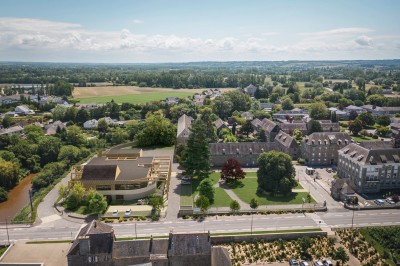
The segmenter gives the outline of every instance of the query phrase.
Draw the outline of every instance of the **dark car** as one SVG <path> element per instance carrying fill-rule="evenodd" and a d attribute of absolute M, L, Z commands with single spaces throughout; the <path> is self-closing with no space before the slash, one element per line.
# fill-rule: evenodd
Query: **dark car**
<path fill-rule="evenodd" d="M 310 266 L 310 264 L 309 263 L 305 261 L 301 261 L 300 264 L 300 266 Z"/>
<path fill-rule="evenodd" d="M 289 265 L 292 266 L 299 266 L 299 264 L 297 260 L 292 258 L 289 260 Z"/>

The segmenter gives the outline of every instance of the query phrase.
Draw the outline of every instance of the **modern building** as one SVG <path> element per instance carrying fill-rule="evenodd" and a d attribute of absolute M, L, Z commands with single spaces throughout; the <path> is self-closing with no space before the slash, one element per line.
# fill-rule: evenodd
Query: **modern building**
<path fill-rule="evenodd" d="M 177 136 L 176 138 L 177 144 L 181 144 L 185 145 L 189 137 L 191 131 L 190 131 L 193 119 L 193 118 L 184 114 L 178 119 L 177 130 Z"/>
<path fill-rule="evenodd" d="M 266 152 L 273 150 L 277 150 L 277 146 L 276 142 L 241 142 L 237 143 L 210 143 L 211 162 L 212 166 L 218 167 L 223 166 L 226 161 L 231 158 L 235 159 L 240 163 L 242 167 L 253 167 L 257 165 L 257 158 L 261 153 Z"/>
<path fill-rule="evenodd" d="M 292 157 L 293 160 L 295 160 L 299 157 L 301 152 L 298 144 L 294 138 L 290 135 L 286 133 L 281 130 L 275 138 L 274 142 L 276 142 L 276 150 L 288 154 Z"/>
<path fill-rule="evenodd" d="M 359 193 L 377 193 L 384 189 L 400 189 L 400 178 L 399 174 L 400 166 L 400 144 L 398 140 L 397 141 L 387 142 L 366 142 L 358 144 L 353 143 L 339 150 L 339 157 L 337 171 L 339 178 L 348 178 L 350 184 L 355 191 Z"/>
<path fill-rule="evenodd" d="M 141 265 L 168 266 L 227 266 L 231 265 L 227 250 L 221 247 L 212 247 L 211 242 L 211 237 L 209 232 L 187 233 L 170 233 L 168 238 L 158 239 L 153 238 L 141 240 L 137 240 L 117 241 L 112 226 L 97 221 L 93 221 L 80 230 L 70 249 L 67 254 L 68 266 L 84 266 L 88 265 L 109 266 Z"/>
<path fill-rule="evenodd" d="M 351 138 L 347 133 L 343 132 L 320 132 L 316 133 L 313 133 L 303 139 L 301 145 L 301 156 L 307 161 L 308 165 L 326 165 L 337 164 L 338 160 L 338 150 L 344 147 L 353 142 Z"/>
<path fill-rule="evenodd" d="M 100 152 L 97 156 L 93 158 L 81 169 L 76 169 L 75 174 L 71 175 L 71 183 L 80 181 L 86 189 L 92 188 L 103 194 L 110 200 L 130 200 L 143 198 L 155 192 L 157 185 L 157 181 L 162 180 L 168 180 L 171 172 L 171 158 L 167 157 L 144 157 L 142 150 L 127 148 L 128 145 L 121 145 L 113 148 L 104 153 Z"/>

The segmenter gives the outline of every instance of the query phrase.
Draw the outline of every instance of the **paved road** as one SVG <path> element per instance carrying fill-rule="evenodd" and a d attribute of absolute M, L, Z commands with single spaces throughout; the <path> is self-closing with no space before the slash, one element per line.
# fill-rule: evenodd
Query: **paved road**
<path fill-rule="evenodd" d="M 117 237 L 127 237 L 155 235 L 166 235 L 172 230 L 176 232 L 211 231 L 211 233 L 236 232 L 245 232 L 250 231 L 251 221 L 251 216 L 222 216 L 217 219 L 211 216 L 203 221 L 183 220 L 159 222 L 141 222 L 133 223 L 113 224 L 114 229 Z M 253 215 L 253 231 L 277 230 L 300 229 L 322 227 L 351 227 L 352 223 L 353 211 L 344 210 L 343 212 L 318 213 L 274 215 Z M 51 226 L 39 226 L 27 228 L 17 228 L 14 226 L 8 229 L 10 241 L 35 240 L 71 239 L 78 231 L 81 225 L 77 224 L 73 224 L 70 226 L 59 227 Z M 354 227 L 388 225 L 400 225 L 400 210 L 376 210 L 372 211 L 354 211 Z M 7 232 L 5 227 L 1 224 L 0 231 L 0 243 L 7 243 Z"/>

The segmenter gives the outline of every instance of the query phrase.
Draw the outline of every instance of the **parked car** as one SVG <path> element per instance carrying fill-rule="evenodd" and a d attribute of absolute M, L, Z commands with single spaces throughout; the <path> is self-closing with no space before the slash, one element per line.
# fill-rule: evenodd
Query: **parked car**
<path fill-rule="evenodd" d="M 299 264 L 297 260 L 292 258 L 289 260 L 289 265 L 292 266 L 299 266 Z"/>
<path fill-rule="evenodd" d="M 381 199 L 377 199 L 373 201 L 375 202 L 374 203 L 378 205 L 384 205 L 385 201 Z"/>
<path fill-rule="evenodd" d="M 129 209 L 125 211 L 125 216 L 127 216 L 131 215 L 131 209 Z"/>
<path fill-rule="evenodd" d="M 326 168 L 326 171 L 329 173 L 333 172 L 332 171 L 332 169 L 330 168 Z"/>
<path fill-rule="evenodd" d="M 189 181 L 192 179 L 188 176 L 183 176 L 181 180 Z"/>
<path fill-rule="evenodd" d="M 325 265 L 321 262 L 323 261 L 317 260 L 319 261 L 314 261 L 313 265 L 316 266 L 323 266 Z"/>
<path fill-rule="evenodd" d="M 395 204 L 395 202 L 391 199 L 393 198 L 388 198 L 387 197 L 386 202 L 390 204 Z"/>
<path fill-rule="evenodd" d="M 148 203 L 147 200 L 143 199 L 139 199 L 137 202 L 137 205 L 146 205 Z"/>
<path fill-rule="evenodd" d="M 114 216 L 118 216 L 118 210 L 114 210 L 112 214 Z"/>
<path fill-rule="evenodd" d="M 191 184 L 191 181 L 189 180 L 182 180 L 181 183 L 183 185 L 187 185 Z"/>
<path fill-rule="evenodd" d="M 305 261 L 301 261 L 300 264 L 300 266 L 309 266 L 309 263 Z"/>
<path fill-rule="evenodd" d="M 333 262 L 332 264 L 331 260 L 327 259 L 323 259 L 322 261 L 324 266 L 333 266 Z"/>

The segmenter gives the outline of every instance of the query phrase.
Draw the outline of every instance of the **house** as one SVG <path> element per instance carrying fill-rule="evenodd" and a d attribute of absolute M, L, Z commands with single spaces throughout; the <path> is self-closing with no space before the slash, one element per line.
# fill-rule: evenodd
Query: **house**
<path fill-rule="evenodd" d="M 290 135 L 281 130 L 277 135 L 274 140 L 275 143 L 276 141 L 276 147 L 277 151 L 283 152 L 290 155 L 291 156 L 293 160 L 298 160 L 297 159 L 300 155 L 300 148 L 298 144 L 294 138 Z"/>
<path fill-rule="evenodd" d="M 288 117 L 292 117 L 292 120 L 301 120 L 306 116 L 308 115 L 308 111 L 303 109 L 297 108 L 295 108 L 289 111 L 280 111 L 273 114 L 272 117 L 274 120 L 281 119 L 285 119 Z"/>
<path fill-rule="evenodd" d="M 316 133 L 313 133 L 303 139 L 301 143 L 301 153 L 302 157 L 307 161 L 309 166 L 320 165 L 328 165 L 337 164 L 338 160 L 338 150 L 344 147 L 353 142 L 351 138 L 347 133 L 343 132 L 320 132 Z"/>
<path fill-rule="evenodd" d="M 340 132 L 340 126 L 338 122 L 333 122 L 330 120 L 317 120 L 315 121 L 319 122 L 324 133 L 325 132 Z"/>
<path fill-rule="evenodd" d="M 98 125 L 98 121 L 96 119 L 93 119 L 89 120 L 85 122 L 84 121 L 83 128 L 86 129 L 96 129 Z"/>
<path fill-rule="evenodd" d="M 338 176 L 341 178 L 348 178 L 351 186 L 357 193 L 378 193 L 384 190 L 395 190 L 400 188 L 400 140 L 398 134 L 393 141 L 389 142 L 385 141 L 373 142 L 366 142 L 358 144 L 353 143 L 339 150 L 339 158 L 337 170 Z"/>
<path fill-rule="evenodd" d="M 346 114 L 350 114 L 352 112 L 357 112 L 355 113 L 360 114 L 364 109 L 361 107 L 356 106 L 352 105 L 347 106 L 344 110 L 348 113 Z"/>
<path fill-rule="evenodd" d="M 272 150 L 277 150 L 277 146 L 275 142 L 257 142 L 259 143 L 251 142 L 241 142 L 237 143 L 210 143 L 211 163 L 214 167 L 219 167 L 223 166 L 226 161 L 231 158 L 235 159 L 240 163 L 242 167 L 253 167 L 257 165 L 257 159 L 260 154 Z"/>
<path fill-rule="evenodd" d="M 35 114 L 35 112 L 27 107 L 26 105 L 20 105 L 16 107 L 15 108 L 15 113 L 21 115 L 31 115 Z"/>
<path fill-rule="evenodd" d="M 254 116 L 251 112 L 243 112 L 241 115 L 241 117 L 247 120 L 253 120 Z"/>
<path fill-rule="evenodd" d="M 192 125 L 193 118 L 184 114 L 178 119 L 177 130 L 177 136 L 176 138 L 177 144 L 181 144 L 185 145 L 186 144 L 190 134 L 191 125 Z"/>
<path fill-rule="evenodd" d="M 261 128 L 261 122 L 262 124 L 261 120 L 260 120 L 257 118 L 253 120 L 252 121 L 251 123 L 255 129 L 258 130 Z"/>
<path fill-rule="evenodd" d="M 22 129 L 24 128 L 18 125 L 14 125 L 16 126 L 12 126 L 8 128 L 2 129 L 0 129 L 0 135 L 17 135 L 22 134 L 24 129 Z"/>
<path fill-rule="evenodd" d="M 334 199 L 339 200 L 345 202 L 349 197 L 353 197 L 355 196 L 355 192 L 354 191 L 351 187 L 349 183 L 349 179 L 347 178 L 342 178 L 340 179 L 335 179 L 332 183 L 331 190 L 331 194 Z"/>
<path fill-rule="evenodd" d="M 217 133 L 218 135 L 223 128 L 228 128 L 228 127 L 224 121 L 222 119 L 218 118 L 217 120 L 213 122 L 213 123 L 217 130 Z"/>
<path fill-rule="evenodd" d="M 199 106 L 203 106 L 204 105 L 204 101 L 206 97 L 205 95 L 196 94 L 193 96 L 193 100 L 195 104 Z"/>
<path fill-rule="evenodd" d="M 260 108 L 267 112 L 271 112 L 273 108 L 274 104 L 275 103 L 261 103 L 260 101 Z"/>
<path fill-rule="evenodd" d="M 261 121 L 260 128 L 261 128 L 265 130 L 265 133 L 267 137 L 268 141 L 272 142 L 279 131 L 280 130 L 278 125 L 274 122 L 266 118 L 265 118 Z"/>
<path fill-rule="evenodd" d="M 254 97 L 254 95 L 257 89 L 257 87 L 251 84 L 250 85 L 243 89 L 243 91 L 251 97 Z"/>
<path fill-rule="evenodd" d="M 51 124 L 47 125 L 44 127 L 45 131 L 45 135 L 55 135 L 57 132 L 57 128 L 62 129 L 66 127 L 66 123 L 64 123 L 60 121 L 56 121 Z"/>
<path fill-rule="evenodd" d="M 158 239 L 151 237 L 148 239 L 117 241 L 112 226 L 99 222 L 94 220 L 80 230 L 71 247 L 67 254 L 68 265 L 73 266 L 77 265 L 82 266 L 88 265 L 109 266 L 142 265 L 173 266 L 229 266 L 231 265 L 228 253 L 223 247 L 212 247 L 210 232 L 176 233 L 170 232 L 168 238 Z"/>
<path fill-rule="evenodd" d="M 342 120 L 348 120 L 349 116 L 349 114 L 345 111 L 343 111 L 339 109 L 334 107 L 331 107 L 327 109 L 330 111 L 331 117 L 332 118 L 335 114 L 336 116 L 337 121 Z"/>
<path fill-rule="evenodd" d="M 100 152 L 97 157 L 92 158 L 87 164 L 83 166 L 83 170 L 76 170 L 76 174 L 71 176 L 71 183 L 80 181 L 86 189 L 95 189 L 104 195 L 110 200 L 131 200 L 145 197 L 155 192 L 156 186 L 158 180 L 165 180 L 169 179 L 171 162 L 169 157 L 159 157 L 143 156 L 143 151 L 130 148 L 131 144 L 127 144 L 114 147 L 104 153 Z"/>
<path fill-rule="evenodd" d="M 303 135 L 307 135 L 308 131 L 307 128 L 307 124 L 303 122 L 293 123 L 289 123 L 285 122 L 280 125 L 281 130 L 290 135 L 293 135 L 294 130 L 296 129 L 300 130 Z"/>
<path fill-rule="evenodd" d="M 168 104 L 171 105 L 177 104 L 179 102 L 179 98 L 177 97 L 167 97 L 166 99 L 161 102 L 164 102 Z"/>

